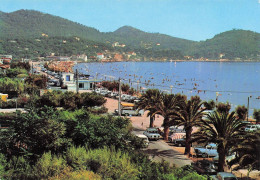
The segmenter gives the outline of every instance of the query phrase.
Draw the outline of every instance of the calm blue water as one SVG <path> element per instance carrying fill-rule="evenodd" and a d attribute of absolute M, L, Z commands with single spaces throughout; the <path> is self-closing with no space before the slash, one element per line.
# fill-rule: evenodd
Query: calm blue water
<path fill-rule="evenodd" d="M 218 102 L 230 102 L 233 110 L 238 105 L 243 105 L 247 106 L 247 100 L 249 96 L 253 96 L 250 99 L 250 114 L 252 114 L 254 108 L 260 109 L 260 99 L 255 99 L 260 96 L 260 62 L 175 62 L 114 62 L 112 63 L 85 63 L 76 65 L 75 68 L 78 68 L 79 72 L 89 74 L 100 79 L 109 80 L 118 80 L 119 77 L 125 80 L 123 81 L 133 86 L 131 87 L 144 89 L 149 88 L 157 88 L 168 93 L 172 92 L 170 86 L 173 86 L 172 91 L 174 93 L 182 93 L 190 97 L 190 96 L 199 95 L 204 100 L 216 99 L 216 91 L 220 94 L 218 97 Z"/>

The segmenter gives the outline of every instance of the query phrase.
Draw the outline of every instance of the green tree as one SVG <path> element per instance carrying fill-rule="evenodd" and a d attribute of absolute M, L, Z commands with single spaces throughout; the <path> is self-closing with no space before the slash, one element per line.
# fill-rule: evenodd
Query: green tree
<path fill-rule="evenodd" d="M 207 119 L 203 120 L 202 118 L 202 124 L 199 132 L 193 133 L 194 139 L 193 141 L 197 141 L 199 143 L 213 143 L 217 144 L 217 151 L 219 155 L 219 162 L 218 169 L 219 173 L 224 171 L 225 159 L 226 154 L 228 153 L 231 148 L 235 144 L 237 140 L 243 133 L 240 128 L 246 125 L 246 123 L 236 118 L 235 113 L 236 112 L 231 112 L 230 115 L 228 111 L 224 111 L 220 112 L 218 111 L 214 111 L 214 112 L 207 114 Z"/>
<path fill-rule="evenodd" d="M 56 113 L 53 108 L 48 107 L 38 108 L 32 107 L 29 109 L 27 109 L 28 113 L 22 113 L 18 110 L 16 118 L 9 121 L 9 127 L 7 131 L 1 132 L 1 139 L 7 141 L 1 143 L 2 150 L 5 152 L 8 152 L 12 155 L 27 155 L 33 158 L 37 157 L 37 155 L 40 155 L 47 151 L 60 152 L 64 150 L 68 144 L 69 140 L 65 138 L 66 128 L 64 123 L 57 121 Z"/>
<path fill-rule="evenodd" d="M 130 88 L 131 87 L 127 84 L 122 84 L 122 86 L 121 87 L 123 92 L 128 92 Z"/>
<path fill-rule="evenodd" d="M 247 114 L 248 110 L 247 109 L 244 105 L 242 106 L 241 107 L 240 105 L 236 107 L 235 111 L 239 119 L 244 120 L 246 119 Z"/>
<path fill-rule="evenodd" d="M 27 74 L 27 73 L 26 69 L 17 68 L 13 68 L 11 69 L 7 69 L 6 74 L 6 76 L 10 78 L 14 78 L 18 76 L 20 74 Z"/>
<path fill-rule="evenodd" d="M 176 114 L 176 112 L 180 111 L 181 108 L 179 104 L 185 100 L 185 97 L 179 94 L 168 94 L 160 93 L 159 97 L 155 106 L 156 111 L 154 111 L 154 114 L 158 114 L 162 116 L 163 116 L 164 120 L 163 119 L 164 135 L 164 140 L 168 141 L 169 129 L 170 125 L 173 124 L 174 118 Z"/>
<path fill-rule="evenodd" d="M 218 112 L 223 113 L 228 113 L 230 111 L 231 107 L 232 106 L 228 103 L 223 103 L 221 102 L 217 104 L 216 108 Z"/>
<path fill-rule="evenodd" d="M 256 110 L 258 109 L 254 109 L 253 116 L 255 120 L 256 118 L 256 123 L 260 123 L 260 109 Z"/>
<path fill-rule="evenodd" d="M 208 101 L 204 102 L 204 107 L 208 110 L 213 110 L 216 106 L 216 104 L 214 100 L 210 100 L 207 102 Z"/>
<path fill-rule="evenodd" d="M 238 162 L 239 166 L 236 168 L 246 168 L 250 171 L 255 169 L 258 170 L 260 169 L 260 150 L 259 152 L 260 146 L 260 131 L 252 133 L 247 133 L 244 137 L 240 137 L 238 142 L 235 146 L 232 151 L 237 153 L 237 154 L 236 158 L 232 161 L 231 160 L 231 165 L 232 165 Z"/>
<path fill-rule="evenodd" d="M 141 97 L 139 102 L 138 102 L 137 106 L 139 110 L 144 109 L 144 111 L 148 110 L 150 112 L 146 115 L 149 116 L 150 116 L 150 127 L 152 127 L 154 126 L 154 122 L 156 109 L 155 107 L 157 103 L 157 99 L 158 100 L 160 95 L 161 95 L 159 90 L 157 89 L 148 89 Z"/>
<path fill-rule="evenodd" d="M 184 154 L 186 154 L 190 155 L 191 142 L 192 128 L 196 126 L 200 126 L 202 118 L 206 109 L 202 107 L 204 103 L 200 98 L 199 96 L 192 96 L 190 100 L 187 100 L 182 103 L 181 106 L 180 110 L 177 112 L 177 116 L 178 117 L 174 118 L 174 122 L 176 125 L 176 121 L 179 126 L 184 126 L 184 127 L 186 134 L 185 150 Z"/>

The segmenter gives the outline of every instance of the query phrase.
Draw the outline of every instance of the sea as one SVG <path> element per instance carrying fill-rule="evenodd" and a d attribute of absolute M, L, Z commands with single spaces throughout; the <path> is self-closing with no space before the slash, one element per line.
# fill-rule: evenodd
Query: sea
<path fill-rule="evenodd" d="M 184 61 L 179 62 L 172 61 L 174 62 L 118 62 L 96 63 L 80 63 L 74 66 L 74 69 L 78 69 L 79 73 L 92 75 L 89 77 L 110 81 L 122 79 L 121 81 L 140 91 L 144 91 L 150 88 L 155 88 L 165 92 L 166 93 L 180 93 L 185 95 L 189 98 L 196 95 L 200 96 L 202 100 L 206 100 L 207 101 L 212 99 L 219 102 L 230 102 L 232 111 L 239 105 L 249 106 L 249 115 L 252 116 L 254 109 L 260 109 L 260 62 L 202 62 L 198 61 L 194 62 Z"/>

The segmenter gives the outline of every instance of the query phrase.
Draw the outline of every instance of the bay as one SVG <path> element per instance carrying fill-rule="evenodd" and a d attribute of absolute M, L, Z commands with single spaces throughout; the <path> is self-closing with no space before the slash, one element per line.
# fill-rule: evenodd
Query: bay
<path fill-rule="evenodd" d="M 245 105 L 247 108 L 248 102 L 248 96 L 249 98 L 249 113 L 252 117 L 253 109 L 260 109 L 260 84 L 260 62 L 191 62 L 185 61 L 183 62 L 122 62 L 100 63 L 83 63 L 77 64 L 73 69 L 77 68 L 80 73 L 89 74 L 97 78 L 105 80 L 118 80 L 120 77 L 124 83 L 128 83 L 131 87 L 140 89 L 144 91 L 149 88 L 156 88 L 167 93 L 181 93 L 187 95 L 189 99 L 192 96 L 199 95 L 204 100 L 216 99 L 217 97 L 218 102 L 230 102 L 233 111 L 238 105 Z"/>

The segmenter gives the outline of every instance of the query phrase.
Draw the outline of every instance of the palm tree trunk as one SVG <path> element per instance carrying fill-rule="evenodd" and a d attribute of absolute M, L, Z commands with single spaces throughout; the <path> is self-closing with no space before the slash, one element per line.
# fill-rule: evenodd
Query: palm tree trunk
<path fill-rule="evenodd" d="M 169 120 L 170 119 L 166 118 L 164 120 L 164 140 L 168 141 L 169 129 L 169 125 L 168 124 Z"/>
<path fill-rule="evenodd" d="M 225 153 L 226 155 L 224 148 L 219 145 L 218 149 L 219 157 L 218 168 L 218 172 L 224 172 L 225 158 Z"/>
<path fill-rule="evenodd" d="M 150 127 L 154 127 L 154 124 L 155 116 L 150 116 Z"/>
<path fill-rule="evenodd" d="M 186 155 L 190 155 L 191 143 L 190 145 L 192 131 L 192 127 L 187 127 L 186 129 L 185 127 L 186 135 L 185 150 L 184 154 Z"/>

